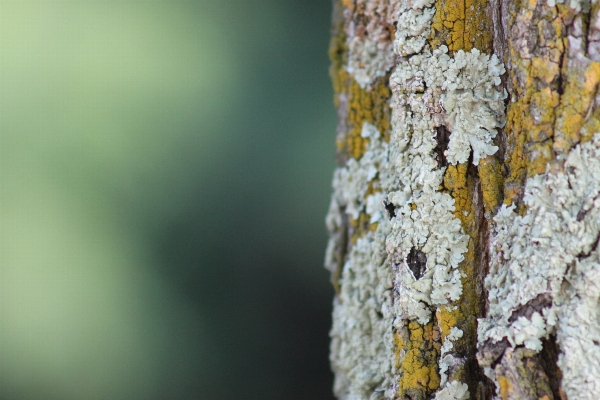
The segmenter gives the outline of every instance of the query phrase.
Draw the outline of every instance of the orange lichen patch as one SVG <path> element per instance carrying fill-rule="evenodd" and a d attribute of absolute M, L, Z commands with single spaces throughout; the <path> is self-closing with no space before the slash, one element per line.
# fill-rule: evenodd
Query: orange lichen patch
<path fill-rule="evenodd" d="M 472 237 L 476 237 L 475 212 L 472 195 L 472 178 L 468 174 L 468 162 L 455 165 L 448 166 L 444 175 L 444 187 L 449 191 L 455 202 L 455 215 L 460 221 L 467 234 Z"/>
<path fill-rule="evenodd" d="M 554 110 L 559 104 L 559 95 L 557 91 L 553 90 L 549 87 L 545 87 L 536 92 L 531 95 L 530 113 L 531 118 L 524 121 L 524 127 L 527 131 L 528 141 L 533 142 L 541 142 L 553 137 Z"/>
<path fill-rule="evenodd" d="M 338 146 L 346 147 L 349 154 L 354 158 L 358 159 L 363 155 L 366 149 L 366 140 L 360 136 L 363 124 L 367 122 L 374 124 L 378 129 L 389 141 L 389 133 L 391 125 L 390 120 L 391 113 L 389 105 L 389 100 L 391 96 L 391 92 L 387 84 L 389 77 L 378 79 L 371 90 L 362 89 L 358 83 L 351 78 L 351 82 L 348 88 L 348 123 L 351 128 L 345 141 L 338 142 Z"/>
<path fill-rule="evenodd" d="M 594 101 L 600 82 L 600 63 L 591 61 L 583 71 L 576 68 L 568 68 L 563 74 L 566 78 L 566 83 L 563 95 L 561 97 L 560 105 L 557 110 L 557 115 L 555 133 L 555 139 L 553 147 L 556 152 L 564 154 L 581 140 L 580 131 L 589 116 L 591 107 Z"/>
<path fill-rule="evenodd" d="M 334 92 L 334 103 L 337 108 L 340 105 L 339 98 L 340 93 L 344 92 L 344 88 L 347 84 L 348 79 L 348 75 L 345 71 L 344 67 L 347 63 L 348 49 L 346 42 L 346 34 L 344 28 L 343 6 L 339 0 L 337 0 L 336 5 L 334 9 L 333 24 L 332 28 L 334 32 L 331 39 L 329 47 L 329 57 L 332 63 L 330 67 L 330 78 L 331 76 Z M 344 0 L 345 4 L 348 0 Z"/>
<path fill-rule="evenodd" d="M 533 57 L 531 60 L 531 73 L 532 77 L 537 78 L 543 81 L 547 84 L 550 84 L 560 72 L 560 65 L 558 60 L 553 61 L 560 57 L 560 52 L 557 50 L 550 50 L 556 53 L 553 58 L 547 57 Z"/>
<path fill-rule="evenodd" d="M 393 340 L 395 348 L 395 368 L 398 372 L 401 368 L 402 356 L 404 354 L 405 350 L 405 341 L 403 338 L 403 334 L 397 331 L 394 332 Z"/>
<path fill-rule="evenodd" d="M 508 51 L 510 60 L 509 79 L 512 87 L 511 100 L 508 106 L 506 124 L 504 131 L 506 138 L 506 148 L 505 159 L 508 165 L 508 175 L 505 180 L 504 203 L 509 205 L 517 202 L 519 212 L 524 212 L 521 202 L 525 178 L 544 172 L 547 164 L 556 157 L 550 146 L 557 135 L 558 111 L 565 100 L 561 95 L 562 87 L 561 66 L 566 42 L 564 38 L 566 30 L 564 26 L 566 7 L 549 7 L 544 1 L 517 1 L 507 3 L 508 27 Z"/>
<path fill-rule="evenodd" d="M 467 163 L 462 163 L 455 165 L 448 165 L 448 166 L 444 175 L 444 187 L 451 191 L 455 191 L 460 189 L 466 187 L 466 173 L 468 165 Z"/>
<path fill-rule="evenodd" d="M 342 6 L 349 8 L 351 10 L 355 9 L 354 8 L 354 1 L 352 0 L 343 0 L 342 4 L 344 5 Z"/>
<path fill-rule="evenodd" d="M 391 123 L 391 113 L 389 103 L 391 92 L 388 84 L 389 76 L 378 78 L 369 88 L 363 89 L 347 71 L 348 53 L 347 39 L 344 25 L 347 21 L 341 16 L 334 16 L 334 34 L 330 42 L 329 55 L 332 62 L 330 69 L 330 75 L 332 80 L 334 92 L 334 104 L 336 108 L 345 107 L 339 114 L 344 121 L 341 121 L 346 128 L 345 132 L 337 137 L 337 148 L 342 154 L 358 159 L 363 155 L 366 150 L 367 139 L 361 137 L 362 126 L 366 122 L 374 124 L 382 134 L 385 141 L 389 142 Z M 338 4 L 340 14 L 344 7 L 354 10 L 354 2 L 350 0 L 343 0 L 342 4 Z"/>
<path fill-rule="evenodd" d="M 403 398 L 427 398 L 439 387 L 440 381 L 438 370 L 438 361 L 441 347 L 439 329 L 433 321 L 423 325 L 411 320 L 406 325 L 404 329 L 395 335 L 396 352 L 400 374 L 398 397 Z"/>
<path fill-rule="evenodd" d="M 502 400 L 504 400 L 508 399 L 509 394 L 512 388 L 511 382 L 506 377 L 502 376 L 501 375 L 498 379 L 498 383 L 500 388 L 500 395 Z"/>
<path fill-rule="evenodd" d="M 350 222 L 351 232 L 350 240 L 352 244 L 355 244 L 358 239 L 364 236 L 367 232 L 376 230 L 377 224 L 370 224 L 370 216 L 364 212 L 360 212 L 358 219 L 350 218 Z"/>
<path fill-rule="evenodd" d="M 335 93 L 334 103 L 339 107 L 341 103 L 340 97 L 344 96 L 347 100 L 347 110 L 343 110 L 347 117 L 345 123 L 349 128 L 347 134 L 337 139 L 337 146 L 340 151 L 344 151 L 350 156 L 356 159 L 360 158 L 366 150 L 367 139 L 361 137 L 362 127 L 365 122 L 373 123 L 382 134 L 385 142 L 389 142 L 391 123 L 391 113 L 389 102 L 391 92 L 387 84 L 389 77 L 378 78 L 370 90 L 364 89 L 344 70 L 337 70 L 332 67 L 332 77 Z"/>
<path fill-rule="evenodd" d="M 481 188 L 485 210 L 488 215 L 493 215 L 502 202 L 504 189 L 504 181 L 503 168 L 500 162 L 496 156 L 489 156 L 484 159 L 480 160 L 478 168 L 479 175 L 481 179 Z"/>
<path fill-rule="evenodd" d="M 600 132 L 600 107 L 594 104 L 594 111 L 590 112 L 585 123 L 582 127 L 580 131 L 581 139 L 581 143 L 591 140 L 591 139 L 595 133 Z"/>
<path fill-rule="evenodd" d="M 520 119 L 513 115 L 518 111 L 516 106 L 514 107 L 509 106 L 508 113 L 508 121 L 505 130 L 507 133 L 507 144 L 506 161 L 508 165 L 508 175 L 505 180 L 504 191 L 504 204 L 510 205 L 516 202 L 522 194 L 523 186 L 527 171 L 526 168 L 526 158 L 524 154 L 525 135 L 520 134 Z"/>
<path fill-rule="evenodd" d="M 548 164 L 554 157 L 552 146 L 552 142 L 549 140 L 542 143 L 533 143 L 528 146 L 528 154 L 529 158 L 527 164 L 527 175 L 532 176 L 543 173 L 545 172 Z"/>
<path fill-rule="evenodd" d="M 454 326 L 463 332 L 462 337 L 453 341 L 453 351 L 461 354 L 460 358 L 465 358 L 465 366 L 468 359 L 474 359 L 476 354 L 477 318 L 483 315 L 480 300 L 480 294 L 477 289 L 478 261 L 477 255 L 481 252 L 479 240 L 479 233 L 482 215 L 477 212 L 477 205 L 474 195 L 479 188 L 475 167 L 465 163 L 454 165 L 448 165 L 444 177 L 444 188 L 448 191 L 455 201 L 455 216 L 460 220 L 465 233 L 470 237 L 464 259 L 458 266 L 463 276 L 462 281 L 463 291 L 460 299 L 439 308 L 436 316 L 444 340 Z M 484 190 L 484 204 L 486 197 L 489 209 L 496 207 L 501 198 L 502 188 L 502 176 L 499 163 L 492 155 L 480 161 L 480 170 L 485 170 L 490 180 Z M 471 386 L 478 383 L 471 380 L 463 367 L 455 367 L 448 371 L 450 380 L 457 380 L 465 382 Z"/>
<path fill-rule="evenodd" d="M 460 313 L 458 309 L 454 309 L 450 307 L 446 306 L 441 306 L 436 313 L 436 316 L 440 330 L 442 341 L 443 342 L 449 334 L 452 327 L 456 327 L 458 322 L 458 318 L 460 317 Z"/>
<path fill-rule="evenodd" d="M 485 53 L 491 53 L 492 49 L 492 32 L 490 28 L 491 22 L 486 13 L 488 0 L 436 0 L 435 5 L 436 11 L 432 23 L 432 29 L 429 41 L 433 49 L 437 48 L 445 44 L 451 52 L 462 50 L 469 51 L 476 48 Z"/>

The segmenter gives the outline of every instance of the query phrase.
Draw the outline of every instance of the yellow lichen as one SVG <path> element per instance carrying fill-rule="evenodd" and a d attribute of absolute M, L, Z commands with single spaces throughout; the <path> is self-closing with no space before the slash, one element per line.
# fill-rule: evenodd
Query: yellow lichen
<path fill-rule="evenodd" d="M 377 224 L 370 224 L 370 217 L 366 212 L 361 212 L 358 217 L 358 219 L 350 218 L 350 225 L 352 229 L 352 233 L 350 237 L 351 244 L 355 244 L 359 238 L 364 236 L 367 232 L 376 230 Z"/>
<path fill-rule="evenodd" d="M 347 94 L 348 98 L 348 125 L 351 127 L 345 140 L 338 142 L 338 147 L 346 148 L 350 156 L 357 159 L 363 155 L 366 149 L 367 140 L 361 137 L 362 127 L 365 122 L 373 123 L 383 135 L 385 141 L 389 141 L 390 121 L 390 116 L 389 99 L 392 95 L 387 83 L 390 77 L 378 78 L 370 90 L 364 89 L 354 80 L 348 76 L 351 81 L 349 85 Z"/>
<path fill-rule="evenodd" d="M 432 23 L 432 28 L 430 38 L 430 45 L 435 49 L 445 44 L 451 52 L 462 50 L 469 51 L 476 48 L 485 53 L 491 53 L 492 47 L 492 33 L 489 27 L 491 24 L 486 13 L 487 0 L 436 0 L 435 5 L 436 11 Z"/>
<path fill-rule="evenodd" d="M 348 49 L 344 25 L 344 18 L 334 19 L 334 34 L 330 42 L 329 55 L 332 62 L 330 72 L 334 90 L 334 105 L 339 108 L 342 104 L 342 97 L 346 108 L 340 115 L 347 115 L 344 122 L 348 129 L 345 135 L 337 138 L 337 148 L 345 155 L 358 159 L 366 152 L 367 139 L 361 137 L 362 126 L 366 122 L 374 124 L 382 134 L 385 142 L 389 141 L 391 122 L 391 114 L 389 103 L 391 92 L 388 86 L 389 76 L 378 78 L 369 88 L 363 89 L 346 70 L 348 58 Z M 354 7 L 353 2 L 345 0 L 341 6 L 351 9 Z"/>
<path fill-rule="evenodd" d="M 509 379 L 503 376 L 498 377 L 498 382 L 500 390 L 500 395 L 502 400 L 505 400 L 509 398 L 509 394 L 512 388 L 512 384 L 510 383 Z"/>
<path fill-rule="evenodd" d="M 564 74 L 567 82 L 557 112 L 555 135 L 555 139 L 553 147 L 555 151 L 564 154 L 580 141 L 581 138 L 580 131 L 589 115 L 589 112 L 594 102 L 600 80 L 600 62 L 590 62 L 589 66 L 582 71 L 574 68 L 566 70 Z"/>
<path fill-rule="evenodd" d="M 398 394 L 401 399 L 408 395 L 412 398 L 426 398 L 437 389 L 439 388 L 440 380 L 438 369 L 438 361 L 441 347 L 440 340 L 439 329 L 436 324 L 432 321 L 427 324 L 422 325 L 415 321 L 411 321 L 406 324 L 405 329 L 395 335 L 395 340 L 398 364 L 401 374 Z M 406 336 L 404 339 L 402 335 Z"/>
<path fill-rule="evenodd" d="M 482 315 L 476 284 L 477 268 L 475 255 L 478 248 L 478 234 L 480 226 L 477 216 L 473 194 L 478 188 L 476 176 L 469 167 L 468 162 L 455 165 L 449 165 L 445 171 L 442 190 L 449 191 L 455 202 L 455 215 L 461 222 L 463 228 L 470 238 L 464 260 L 460 263 L 459 268 L 463 275 L 463 292 L 460 299 L 438 309 L 436 313 L 436 322 L 440 328 L 443 341 L 454 326 L 464 332 L 462 337 L 453 341 L 453 348 L 468 358 L 475 358 L 476 318 Z M 486 14 L 487 0 L 437 0 L 429 43 L 433 49 L 445 44 L 452 53 L 460 50 L 469 51 L 475 48 L 487 54 L 492 53 L 492 43 L 491 22 Z M 486 210 L 492 212 L 502 200 L 504 177 L 500 163 L 493 155 L 479 161 L 479 170 L 481 175 L 483 198 Z M 454 368 L 451 372 L 451 379 L 464 380 L 468 378 L 464 368 Z"/>
<path fill-rule="evenodd" d="M 436 313 L 436 316 L 440 330 L 442 341 L 444 341 L 450 332 L 451 328 L 457 326 L 458 319 L 460 312 L 456 309 L 446 306 L 441 306 Z"/>
<path fill-rule="evenodd" d="M 581 129 L 583 121 L 579 118 L 566 134 L 560 133 L 559 113 L 562 104 L 567 104 L 572 101 L 565 98 L 567 88 L 562 96 L 561 63 L 565 52 L 564 23 L 568 7 L 550 7 L 541 2 L 533 1 L 517 1 L 509 3 L 509 26 L 534 26 L 538 29 L 533 33 L 536 44 L 535 48 L 524 47 L 521 35 L 508 39 L 508 50 L 511 62 L 509 78 L 515 91 L 507 110 L 507 121 L 504 131 L 506 138 L 506 160 L 508 164 L 508 175 L 505 182 L 504 203 L 508 205 L 518 202 L 518 212 L 524 213 L 523 205 L 519 203 L 526 178 L 544 172 L 547 164 L 555 158 L 555 151 L 561 146 L 570 147 L 570 132 Z M 561 145 L 554 142 L 558 138 Z"/>
<path fill-rule="evenodd" d="M 552 147 L 552 142 L 548 140 L 542 143 L 533 143 L 528 146 L 528 154 L 529 158 L 527 164 L 527 175 L 532 176 L 543 173 L 546 171 L 547 164 L 554 158 L 554 155 Z"/>
<path fill-rule="evenodd" d="M 481 181 L 481 188 L 485 210 L 488 214 L 493 215 L 498 207 L 502 202 L 503 198 L 504 181 L 503 168 L 497 157 L 493 156 L 489 156 L 484 159 L 480 160 L 478 170 Z"/>
<path fill-rule="evenodd" d="M 391 112 L 389 104 L 391 92 L 388 86 L 389 76 L 378 78 L 369 88 L 363 89 L 346 70 L 348 59 L 348 48 L 346 40 L 345 25 L 347 21 L 343 16 L 343 8 L 354 10 L 354 2 L 350 0 L 337 0 L 337 13 L 334 17 L 333 27 L 334 33 L 331 40 L 329 50 L 329 56 L 331 60 L 330 75 L 332 80 L 334 92 L 334 103 L 337 108 L 343 107 L 340 113 L 345 121 L 341 121 L 347 128 L 343 135 L 338 136 L 336 142 L 340 159 L 344 160 L 350 157 L 360 159 L 366 150 L 368 139 L 361 136 L 362 129 L 365 122 L 373 123 L 382 135 L 385 142 L 389 142 L 391 125 Z M 377 223 L 371 224 L 369 215 L 363 211 L 357 219 L 350 219 L 351 232 L 350 239 L 352 244 L 366 233 L 376 229 Z M 376 186 L 376 179 L 370 183 L 365 197 L 381 190 Z"/>
<path fill-rule="evenodd" d="M 459 300 L 450 302 L 447 306 L 440 307 L 436 315 L 444 340 L 454 326 L 463 332 L 462 337 L 453 341 L 453 349 L 467 358 L 474 358 L 476 351 L 475 345 L 477 332 L 477 318 L 483 314 L 480 301 L 480 294 L 477 288 L 478 260 L 476 256 L 481 251 L 479 239 L 480 219 L 476 209 L 477 205 L 473 195 L 479 190 L 477 177 L 474 167 L 466 163 L 455 165 L 448 165 L 444 177 L 444 187 L 451 195 L 455 202 L 455 215 L 460 221 L 465 232 L 470 238 L 464 260 L 458 265 L 463 276 L 462 281 L 463 291 Z M 498 162 L 492 155 L 480 161 L 480 169 L 485 171 L 484 175 L 492 179 L 482 187 L 484 204 L 491 210 L 495 208 L 502 198 L 502 173 Z M 454 368 L 450 373 L 449 379 L 465 381 L 469 379 L 464 368 Z"/>
<path fill-rule="evenodd" d="M 596 108 L 591 112 L 589 114 L 586 121 L 582 127 L 580 131 L 581 139 L 581 143 L 591 140 L 591 139 L 595 133 L 600 132 L 600 108 Z"/>

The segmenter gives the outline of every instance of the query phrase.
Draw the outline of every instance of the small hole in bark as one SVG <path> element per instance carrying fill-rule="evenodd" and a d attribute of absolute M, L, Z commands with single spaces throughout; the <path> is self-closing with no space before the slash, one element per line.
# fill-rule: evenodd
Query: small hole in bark
<path fill-rule="evenodd" d="M 418 280 L 422 277 L 426 270 L 426 265 L 427 259 L 425 253 L 413 247 L 407 257 L 407 264 L 412 273 L 416 280 Z"/>
<path fill-rule="evenodd" d="M 447 156 L 448 145 L 451 132 L 447 128 L 443 125 L 436 128 L 436 138 L 437 144 L 434 150 L 434 155 L 439 167 L 442 168 L 447 167 L 448 163 L 446 156 Z"/>
<path fill-rule="evenodd" d="M 383 201 L 383 204 L 386 211 L 388 215 L 389 219 L 391 219 L 395 217 L 396 215 L 396 211 L 395 213 L 396 207 L 393 203 L 387 202 L 388 201 Z"/>

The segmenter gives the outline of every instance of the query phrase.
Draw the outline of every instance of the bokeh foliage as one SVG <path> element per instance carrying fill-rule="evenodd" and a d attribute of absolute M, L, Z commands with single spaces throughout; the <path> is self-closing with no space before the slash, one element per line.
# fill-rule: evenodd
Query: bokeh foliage
<path fill-rule="evenodd" d="M 327 358 L 331 289 L 322 262 L 326 237 L 323 220 L 328 204 L 334 148 L 335 112 L 332 106 L 327 55 L 331 3 L 327 0 L 202 0 L 194 1 L 1 1 L 0 8 L 0 399 L 329 399 L 331 380 Z"/>

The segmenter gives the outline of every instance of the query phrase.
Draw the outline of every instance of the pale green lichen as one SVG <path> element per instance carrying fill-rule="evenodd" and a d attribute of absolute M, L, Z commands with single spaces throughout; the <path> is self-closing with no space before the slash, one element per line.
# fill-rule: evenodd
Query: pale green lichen
<path fill-rule="evenodd" d="M 481 345 L 489 341 L 497 342 L 507 338 L 512 347 L 522 345 L 537 352 L 542 349 L 541 339 L 555 332 L 560 349 L 558 365 L 563 372 L 562 387 L 570 399 L 600 399 L 600 329 L 600 311 L 597 306 L 600 296 L 600 264 L 598 240 L 600 236 L 600 134 L 596 134 L 592 140 L 577 146 L 547 169 L 546 173 L 529 178 L 525 190 L 524 203 L 528 210 L 522 217 L 514 212 L 515 207 L 503 205 L 495 218 L 496 225 L 491 242 L 492 260 L 486 284 L 489 294 L 489 316 L 479 321 L 479 341 Z M 519 315 L 520 310 L 531 304 L 538 308 L 529 315 Z M 547 300 L 542 303 L 536 300 L 543 295 Z"/>
<path fill-rule="evenodd" d="M 438 392 L 436 394 L 435 400 L 469 400 L 470 396 L 467 385 L 463 383 L 457 381 L 453 381 L 447 383 L 445 387 Z"/>
<path fill-rule="evenodd" d="M 450 300 L 457 300 L 462 291 L 461 276 L 457 268 L 463 257 L 468 239 L 454 215 L 454 201 L 450 195 L 438 191 L 443 179 L 443 170 L 438 167 L 432 151 L 437 144 L 434 135 L 436 116 L 432 116 L 426 100 L 434 94 L 435 86 L 428 86 L 425 94 L 421 93 L 420 81 L 415 79 L 417 70 L 412 60 L 420 60 L 421 55 L 414 55 L 409 62 L 398 65 L 390 81 L 392 89 L 392 119 L 393 129 L 390 143 L 397 179 L 403 184 L 401 190 L 389 193 L 388 200 L 396 208 L 396 215 L 392 220 L 392 231 L 387 240 L 387 249 L 393 261 L 397 265 L 396 282 L 401 315 L 405 318 L 417 319 L 421 323 L 427 323 L 431 315 L 430 306 L 445 304 Z M 427 266 L 425 274 L 417 281 L 411 274 L 405 261 L 412 248 L 417 248 L 427 256 Z"/>
<path fill-rule="evenodd" d="M 365 211 L 365 208 L 370 201 L 367 197 L 367 192 L 370 184 L 378 174 L 379 165 L 380 166 L 387 162 L 388 144 L 380 140 L 380 134 L 376 127 L 369 123 L 364 123 L 361 132 L 361 138 L 368 140 L 365 153 L 358 160 L 351 158 L 347 161 L 347 165 L 343 168 L 339 168 L 335 171 L 333 180 L 334 194 L 332 200 L 336 202 L 345 209 L 345 212 L 350 215 L 353 219 L 357 220 L 360 213 Z M 372 213 L 372 222 L 377 222 L 381 216 L 374 218 Z"/>
<path fill-rule="evenodd" d="M 498 77 L 503 71 L 497 60 L 475 50 L 455 53 L 453 59 L 444 45 L 432 51 L 427 42 L 434 13 L 433 0 L 368 1 L 358 0 L 344 3 L 350 19 L 346 28 L 349 77 L 362 96 L 350 99 L 352 90 L 341 93 L 339 104 L 356 104 L 355 110 L 370 109 L 368 104 L 356 103 L 378 88 L 381 77 L 389 72 L 388 59 L 397 63 L 390 79 L 392 125 L 389 141 L 385 137 L 387 132 L 372 119 L 347 117 L 355 122 L 342 141 L 350 156 L 335 174 L 332 205 L 328 219 L 332 238 L 327 263 L 331 269 L 339 268 L 341 257 L 334 254 L 340 247 L 344 218 L 349 219 L 350 236 L 339 280 L 339 293 L 334 305 L 334 319 L 332 331 L 332 365 L 336 374 L 335 393 L 341 399 L 376 399 L 401 397 L 463 400 L 469 396 L 467 384 L 457 381 L 461 378 L 456 366 L 464 362 L 456 353 L 455 345 L 464 341 L 461 328 L 468 326 L 467 337 L 474 330 L 456 305 L 463 294 L 463 274 L 460 269 L 468 249 L 470 261 L 474 251 L 457 213 L 470 209 L 466 205 L 456 208 L 455 192 L 444 190 L 445 172 L 436 156 L 436 128 L 447 126 L 451 131 L 448 159 L 455 164 L 473 149 L 475 163 L 495 151 L 491 141 L 502 121 L 503 92 L 498 89 Z M 426 257 L 422 273 L 415 273 L 409 265 L 408 255 L 416 250 Z M 398 27 L 389 37 L 374 25 L 392 26 L 395 21 Z M 360 236 L 352 234 L 355 224 L 369 226 Z M 490 208 L 496 207 L 497 195 L 489 198 Z M 464 172 L 465 163 L 450 167 Z M 395 37 L 393 53 L 388 44 Z M 466 194 L 460 201 L 470 201 Z M 338 77 L 345 73 L 338 68 Z"/>
<path fill-rule="evenodd" d="M 363 89 L 370 89 L 371 84 L 379 77 L 384 77 L 393 66 L 395 59 L 393 51 L 393 22 L 397 13 L 396 6 L 398 2 L 386 0 L 358 0 L 348 4 L 347 11 L 353 14 L 345 29 L 347 38 L 348 56 L 347 70 Z"/>
<path fill-rule="evenodd" d="M 442 103 L 447 113 L 446 124 L 451 133 L 447 159 L 452 164 L 466 162 L 469 157 L 469 149 L 472 149 L 473 164 L 478 165 L 479 160 L 495 153 L 498 149 L 492 142 L 497 133 L 496 129 L 504 126 L 504 101 L 506 93 L 498 88 L 501 82 L 500 77 L 505 71 L 503 66 L 495 55 L 490 56 L 482 53 L 476 49 L 466 53 L 460 50 L 456 53 L 445 74 L 446 80 L 442 86 L 446 90 L 442 97 Z"/>
<path fill-rule="evenodd" d="M 392 287 L 392 272 L 389 266 L 385 249 L 385 240 L 390 230 L 390 224 L 383 216 L 379 191 L 367 196 L 370 187 L 390 184 L 382 174 L 382 167 L 388 164 L 388 146 L 375 126 L 369 123 L 364 123 L 361 136 L 368 141 L 366 152 L 359 160 L 349 159 L 346 167 L 337 169 L 334 176 L 334 192 L 327 222 L 333 235 L 328 246 L 326 265 L 331 270 L 337 267 L 336 248 L 340 239 L 338 232 L 344 213 L 355 219 L 368 212 L 373 223 L 377 223 L 375 229 L 358 238 L 352 247 L 343 266 L 339 281 L 340 291 L 334 303 L 331 351 L 331 361 L 335 376 L 334 391 L 339 399 L 380 399 L 392 386 L 394 355 L 392 347 L 393 340 Z"/>
<path fill-rule="evenodd" d="M 503 124 L 502 114 L 504 93 L 499 89 L 499 75 L 504 72 L 497 59 L 491 59 L 475 50 L 468 53 L 462 52 L 457 63 L 444 46 L 432 51 L 425 45 L 420 49 L 419 33 L 423 31 L 410 24 L 408 29 L 398 24 L 396 52 L 401 56 L 413 54 L 409 59 L 401 58 L 390 80 L 392 92 L 392 134 L 390 142 L 390 156 L 396 166 L 395 173 L 402 183 L 398 191 L 388 193 L 387 202 L 395 206 L 395 216 L 392 220 L 392 231 L 387 240 L 387 249 L 395 266 L 395 309 L 401 320 L 415 320 L 424 326 L 430 321 L 432 311 L 436 310 L 436 318 L 441 327 L 444 353 L 438 363 L 440 378 L 448 381 L 436 395 L 443 399 L 463 399 L 469 397 L 467 384 L 458 381 L 464 360 L 454 352 L 454 343 L 460 341 L 458 323 L 469 329 L 469 335 L 474 334 L 474 324 L 455 305 L 463 293 L 463 275 L 459 268 L 470 245 L 458 217 L 455 200 L 439 189 L 445 184 L 444 170 L 434 156 L 434 148 L 439 145 L 436 140 L 436 128 L 442 126 L 457 126 L 450 135 L 451 149 L 468 153 L 473 148 L 477 154 L 475 162 L 496 150 L 490 145 L 496 129 Z M 414 368 L 405 367 L 404 348 L 399 346 L 398 353 L 401 361 L 398 373 L 399 385 L 398 396 L 432 396 L 421 386 L 406 386 L 411 380 L 405 377 L 414 375 Z M 415 247 L 427 256 L 427 267 L 418 280 L 407 266 L 407 254 Z M 466 100 L 463 108 L 458 99 L 469 89 L 474 102 L 483 99 L 481 108 L 476 110 Z M 487 196 L 491 207 L 495 207 L 502 190 L 493 184 L 496 195 Z M 405 7 L 407 20 L 417 14 L 409 7 Z M 479 118 L 475 124 L 461 123 L 474 117 Z M 466 146 L 459 140 L 461 136 L 470 136 Z M 473 206 L 461 203 L 461 213 Z M 472 200 L 468 192 L 461 201 Z M 465 170 L 457 179 L 467 178 Z M 415 19 L 415 23 L 424 24 L 424 19 Z M 486 132 L 475 132 L 477 128 L 486 128 Z M 420 15 L 431 15 L 425 8 Z M 465 221 L 475 218 L 471 212 Z M 466 164 L 460 164 L 461 171 L 466 168 Z M 474 263 L 469 258 L 468 269 Z M 471 78 L 469 74 L 472 68 L 475 72 Z M 469 300 L 474 295 L 469 291 Z M 469 257 L 474 256 L 471 248 Z"/>
<path fill-rule="evenodd" d="M 428 50 L 412 57 L 406 63 L 399 65 L 391 79 L 390 85 L 399 86 L 401 90 L 409 93 L 423 91 L 426 86 L 430 97 L 423 100 L 430 100 L 432 110 L 441 105 L 444 109 L 437 112 L 438 120 L 443 119 L 443 124 L 451 131 L 450 140 L 446 156 L 449 163 L 453 164 L 466 162 L 472 150 L 473 162 L 477 166 L 479 160 L 495 153 L 498 148 L 491 143 L 498 128 L 504 125 L 504 100 L 506 93 L 498 88 L 501 82 L 499 76 L 504 73 L 504 68 L 495 55 L 491 56 L 482 54 L 475 48 L 469 53 L 459 50 L 452 59 L 448 54 L 448 50 L 444 45 L 432 52 Z"/>
<path fill-rule="evenodd" d="M 430 30 L 431 20 L 435 12 L 435 8 L 431 7 L 433 0 L 426 0 L 414 4 L 406 5 L 400 13 L 398 17 L 398 29 L 394 46 L 396 54 L 403 56 L 407 56 L 419 53 L 424 47 L 427 42 Z"/>
<path fill-rule="evenodd" d="M 339 399 L 381 399 L 390 396 L 386 392 L 392 385 L 394 352 L 391 345 L 393 341 L 391 305 L 391 293 L 392 283 L 391 272 L 387 264 L 384 243 L 386 233 L 389 229 L 385 222 L 380 224 L 375 232 L 369 232 L 355 243 L 349 255 L 340 280 L 341 292 L 334 302 L 333 323 L 331 331 L 331 351 L 330 358 L 335 375 L 334 392 Z"/>

